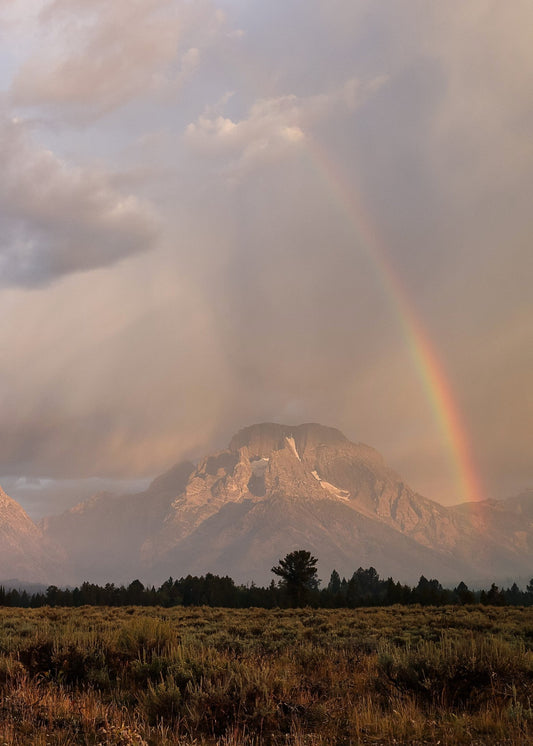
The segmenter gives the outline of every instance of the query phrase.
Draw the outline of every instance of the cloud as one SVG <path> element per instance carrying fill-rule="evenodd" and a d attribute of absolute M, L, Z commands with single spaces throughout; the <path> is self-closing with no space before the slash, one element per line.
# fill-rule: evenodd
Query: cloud
<path fill-rule="evenodd" d="M 245 118 L 235 121 L 221 113 L 220 109 L 231 100 L 231 96 L 224 96 L 219 106 L 210 107 L 194 122 L 188 124 L 185 131 L 185 142 L 196 154 L 203 157 L 223 159 L 227 168 L 236 173 L 243 172 L 259 162 L 275 161 L 287 156 L 305 142 L 314 126 L 325 119 L 338 116 L 339 110 L 353 111 L 386 82 L 386 76 L 381 76 L 363 84 L 356 79 L 350 79 L 339 88 L 327 93 L 304 97 L 299 97 L 294 94 L 271 98 L 260 98 L 252 104 Z"/>
<path fill-rule="evenodd" d="M 533 7 L 525 0 L 521 0 L 506 6 L 492 0 L 482 0 L 466 4 L 455 2 L 451 13 L 449 7 L 435 5 L 427 15 L 425 27 L 427 32 L 420 45 L 420 51 L 435 60 L 443 71 L 446 82 L 442 97 L 435 108 L 433 126 L 434 147 L 433 158 L 439 171 L 447 164 L 439 162 L 439 157 L 448 159 L 447 187 L 463 199 L 470 195 L 475 198 L 492 184 L 494 189 L 503 192 L 511 188 L 529 172 L 533 154 L 533 145 L 530 135 L 533 125 L 533 91 L 531 85 L 532 54 L 529 29 L 533 23 Z"/>
<path fill-rule="evenodd" d="M 35 31 L 34 52 L 25 59 L 14 77 L 11 88 L 12 101 L 19 106 L 43 106 L 65 116 L 83 120 L 95 118 L 141 95 L 161 93 L 169 89 L 173 91 L 197 68 L 202 48 L 209 45 L 225 24 L 225 16 L 206 0 L 196 3 L 168 0 L 93 0 L 89 4 L 83 0 L 51 0 L 43 8 Z"/>
<path fill-rule="evenodd" d="M 258 420 L 323 421 L 377 447 L 408 482 L 424 494 L 451 502 L 460 499 L 446 438 L 433 411 L 398 307 L 368 238 L 371 233 L 442 361 L 491 495 L 504 495 L 531 483 L 531 320 L 533 312 L 530 196 L 533 189 L 533 53 L 529 38 L 533 12 L 527 0 L 432 3 L 404 0 L 383 4 L 367 0 L 249 3 L 223 2 L 227 18 L 211 2 L 19 0 L 9 7 L 8 65 L 0 67 L 10 84 L 10 116 L 27 104 L 37 126 L 5 117 L 0 129 L 2 250 L 2 280 L 20 287 L 0 291 L 0 349 L 7 351 L 0 372 L 3 472 L 11 466 L 18 474 L 123 477 L 154 474 L 180 458 L 223 446 L 234 429 Z"/>
<path fill-rule="evenodd" d="M 14 284 L 35 285 L 46 283 L 62 275 L 109 265 L 125 257 L 154 247 L 159 233 L 158 221 L 150 208 L 133 195 L 123 194 L 114 189 L 112 175 L 104 170 L 69 166 L 50 151 L 37 145 L 29 135 L 23 122 L 5 117 L 0 122 L 0 155 L 3 167 L 0 183 L 0 219 L 2 226 L 0 245 L 0 275 L 2 285 Z"/>
<path fill-rule="evenodd" d="M 224 159 L 226 168 L 233 161 L 233 170 L 241 171 L 257 161 L 278 159 L 305 139 L 305 133 L 300 125 L 302 118 L 298 100 L 293 95 L 282 98 L 257 102 L 252 108 L 247 118 L 236 122 L 229 118 L 214 112 L 208 112 L 200 116 L 197 121 L 188 125 L 185 132 L 186 143 L 199 155 Z"/>

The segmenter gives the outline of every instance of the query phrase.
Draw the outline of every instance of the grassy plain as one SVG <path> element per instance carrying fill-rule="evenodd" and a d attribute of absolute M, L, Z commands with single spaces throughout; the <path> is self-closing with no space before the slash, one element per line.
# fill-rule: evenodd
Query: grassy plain
<path fill-rule="evenodd" d="M 533 608 L 462 607 L 395 607 L 351 610 L 241 610 L 202 608 L 82 608 L 0 609 L 0 744 L 96 744 L 121 746 L 179 744 L 183 746 L 324 746 L 334 744 L 524 744 L 533 742 Z"/>

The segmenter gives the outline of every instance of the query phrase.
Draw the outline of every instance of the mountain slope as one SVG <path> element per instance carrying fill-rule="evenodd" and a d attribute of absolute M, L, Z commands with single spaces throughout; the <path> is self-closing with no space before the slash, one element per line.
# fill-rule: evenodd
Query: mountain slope
<path fill-rule="evenodd" d="M 451 582 L 464 578 L 495 577 L 524 570 L 523 558 L 505 548 L 505 542 L 487 541 L 486 536 L 455 512 L 415 493 L 387 466 L 375 449 L 348 441 L 339 431 L 314 424 L 290 427 L 268 423 L 247 428 L 232 438 L 228 449 L 206 459 L 193 474 L 184 493 L 175 500 L 160 532 L 143 546 L 143 557 L 152 567 L 153 578 L 166 574 L 203 573 L 215 568 L 240 580 L 268 581 L 271 564 L 290 549 L 301 545 L 317 554 L 323 576 L 333 567 L 348 575 L 359 566 L 375 566 L 380 573 L 413 582 L 423 573 Z"/>
<path fill-rule="evenodd" d="M 74 571 L 78 582 L 88 579 L 94 582 L 104 583 L 111 580 L 123 582 L 131 581 L 133 575 L 141 575 L 143 570 L 140 558 L 140 549 L 144 541 L 159 530 L 174 498 L 183 490 L 194 467 L 189 461 L 177 465 L 153 481 L 145 492 L 132 495 L 115 496 L 105 492 L 100 493 L 59 515 L 43 519 L 41 527 L 50 540 L 62 546 Z"/>
<path fill-rule="evenodd" d="M 533 491 L 513 500 L 447 508 L 416 493 L 385 463 L 379 453 L 366 445 L 351 443 L 339 430 L 315 424 L 293 426 L 265 423 L 243 429 L 232 438 L 227 449 L 206 456 L 197 467 L 183 463 L 153 482 L 147 492 L 118 498 L 102 495 L 42 524 L 48 536 L 62 544 L 80 580 L 129 580 L 136 576 L 158 584 L 167 577 L 210 572 L 227 573 L 239 581 L 270 582 L 272 565 L 293 548 L 307 548 L 318 556 L 320 573 L 324 579 L 334 567 L 342 574 L 350 575 L 357 567 L 374 565 L 380 574 L 413 583 L 422 574 L 439 578 L 443 583 L 527 576 L 533 566 Z"/>
<path fill-rule="evenodd" d="M 31 520 L 21 506 L 0 488 L 0 579 L 14 578 L 21 581 L 56 583 L 65 582 L 68 578 L 62 566 L 65 557 L 45 538 L 42 532 Z"/>

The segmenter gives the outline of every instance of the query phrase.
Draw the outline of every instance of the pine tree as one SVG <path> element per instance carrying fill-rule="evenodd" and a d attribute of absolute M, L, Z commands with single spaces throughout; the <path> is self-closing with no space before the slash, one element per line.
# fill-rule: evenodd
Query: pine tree
<path fill-rule="evenodd" d="M 309 597 L 310 592 L 318 589 L 319 581 L 317 577 L 317 572 L 316 565 L 318 561 L 308 550 L 296 550 L 286 555 L 285 558 L 280 560 L 278 565 L 272 568 L 271 571 L 281 578 L 280 585 L 286 592 L 290 601 L 297 606 L 301 606 Z"/>

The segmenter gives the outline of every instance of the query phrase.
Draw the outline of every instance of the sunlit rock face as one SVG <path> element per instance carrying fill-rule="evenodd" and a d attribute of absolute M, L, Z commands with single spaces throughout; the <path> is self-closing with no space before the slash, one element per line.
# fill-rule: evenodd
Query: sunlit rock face
<path fill-rule="evenodd" d="M 68 581 L 68 573 L 65 567 L 65 555 L 57 547 L 53 547 L 40 529 L 36 526 L 18 503 L 12 499 L 0 488 L 0 580 L 16 579 L 20 581 L 58 583 Z"/>
<path fill-rule="evenodd" d="M 103 494 L 43 523 L 45 535 L 62 547 L 78 580 L 127 582 L 135 576 L 157 584 L 170 577 L 211 572 L 231 575 L 237 582 L 270 582 L 270 568 L 289 551 L 306 547 L 318 557 L 320 573 L 325 580 L 333 568 L 348 577 L 359 567 L 374 566 L 380 574 L 413 583 L 422 574 L 449 583 L 527 577 L 533 565 L 533 492 L 512 500 L 446 508 L 414 492 L 394 471 L 387 467 L 379 453 L 367 445 L 351 443 L 339 430 L 317 424 L 289 425 L 266 423 L 244 428 L 232 438 L 227 449 L 205 456 L 198 465 L 181 463 L 154 481 L 146 492 L 118 497 Z"/>

